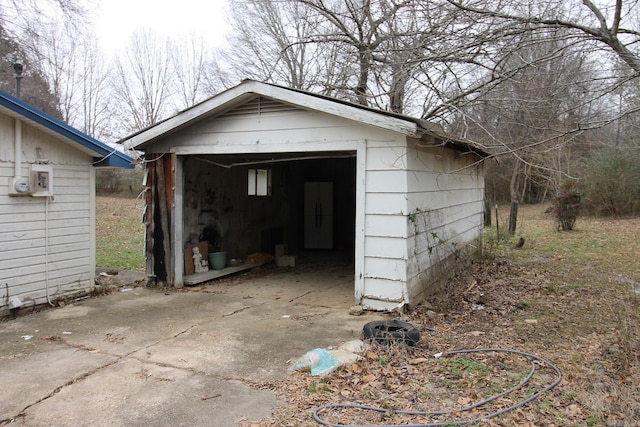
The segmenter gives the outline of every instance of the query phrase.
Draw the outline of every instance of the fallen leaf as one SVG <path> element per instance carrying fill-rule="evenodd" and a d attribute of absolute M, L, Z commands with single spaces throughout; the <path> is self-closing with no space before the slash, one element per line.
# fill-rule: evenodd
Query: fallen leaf
<path fill-rule="evenodd" d="M 360 373 L 362 372 L 362 368 L 359 364 L 355 363 L 354 363 L 350 365 L 350 370 L 355 373 Z"/>
<path fill-rule="evenodd" d="M 468 406 L 472 401 L 473 400 L 467 397 L 459 397 L 457 400 L 458 404 L 462 405 L 463 406 Z"/>
<path fill-rule="evenodd" d="M 376 380 L 376 376 L 372 374 L 369 374 L 362 377 L 362 381 L 366 383 L 372 382 Z"/>
<path fill-rule="evenodd" d="M 575 417 L 579 417 L 583 416 L 583 412 L 581 407 L 579 405 L 575 404 L 571 404 L 564 409 L 566 413 L 570 416 Z"/>

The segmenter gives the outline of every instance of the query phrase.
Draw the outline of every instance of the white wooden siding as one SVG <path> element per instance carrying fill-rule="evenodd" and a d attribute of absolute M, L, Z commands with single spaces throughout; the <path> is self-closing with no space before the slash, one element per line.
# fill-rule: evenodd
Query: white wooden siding
<path fill-rule="evenodd" d="M 173 151 L 180 155 L 195 154 L 250 153 L 263 152 L 298 152 L 355 149 L 355 141 L 384 137 L 392 133 L 327 114 L 299 109 L 291 109 L 283 111 L 266 112 L 259 115 L 226 115 L 201 121 L 154 144 L 150 151 L 158 153 Z M 350 148 L 344 145 L 345 140 L 350 143 Z"/>
<path fill-rule="evenodd" d="M 398 305 L 398 301 L 404 301 L 405 298 L 404 287 L 399 285 L 397 281 L 378 278 L 367 278 L 366 292 L 363 296 L 365 300 L 369 302 L 369 308 L 378 309 L 391 309 Z M 373 302 L 377 300 L 377 304 Z"/>
<path fill-rule="evenodd" d="M 29 165 L 36 161 L 36 146 L 43 150 L 53 168 L 54 198 L 8 196 L 8 190 L 14 174 L 13 131 L 13 121 L 3 116 L 0 120 L 0 138 L 3 142 L 0 152 L 0 275 L 0 283 L 8 285 L 9 295 L 21 297 L 26 305 L 46 303 L 47 292 L 50 300 L 71 293 L 88 290 L 94 287 L 95 257 L 95 172 L 92 164 L 93 158 L 56 139 L 39 131 L 23 125 L 22 160 L 22 175 L 28 177 Z M 5 305 L 7 289 L 3 286 L 0 301 L 0 310 Z M 7 135 L 11 135 L 9 147 L 4 144 Z"/>
<path fill-rule="evenodd" d="M 393 215 L 405 215 L 406 213 L 407 198 L 405 193 L 368 193 L 366 196 L 366 214 Z"/>
<path fill-rule="evenodd" d="M 461 154 L 453 150 L 440 147 L 432 148 L 420 147 L 401 138 L 385 140 L 378 139 L 368 143 L 367 154 L 365 213 L 365 278 L 362 302 L 365 307 L 378 310 L 389 310 L 409 302 L 412 297 L 425 291 L 430 285 L 429 280 L 445 274 L 446 266 L 440 266 L 437 262 L 448 259 L 454 251 L 458 251 L 480 237 L 482 221 L 483 179 L 477 168 L 471 165 L 478 158 Z"/>
<path fill-rule="evenodd" d="M 371 236 L 406 239 L 408 235 L 407 232 L 407 223 L 406 216 L 402 215 L 382 215 L 366 214 L 365 221 L 365 236 Z"/>
<path fill-rule="evenodd" d="M 365 252 L 368 257 L 379 258 L 386 258 L 406 260 L 407 258 L 407 246 L 405 238 L 394 238 L 371 236 L 367 236 L 365 243 Z"/>
<path fill-rule="evenodd" d="M 394 138 L 384 139 L 379 138 L 368 141 L 367 148 L 365 215 L 365 274 L 362 304 L 367 308 L 376 310 L 391 309 L 406 302 L 407 262 L 408 257 L 406 240 L 408 236 L 407 219 L 407 196 L 408 185 L 406 169 L 408 163 L 405 137 L 396 134 Z"/>
<path fill-rule="evenodd" d="M 414 156 L 409 156 L 408 184 L 409 190 L 407 195 L 409 216 L 408 247 L 409 260 L 407 270 L 409 298 L 421 293 L 438 280 L 445 277 L 450 271 L 449 264 L 445 261 L 455 253 L 460 256 L 473 251 L 481 238 L 484 182 L 476 157 L 441 148 L 426 148 L 416 147 Z"/>
<path fill-rule="evenodd" d="M 372 257 L 367 255 L 365 259 L 365 278 L 378 278 L 391 280 L 393 281 L 406 282 L 407 278 L 406 273 L 406 260 L 402 259 L 394 259 L 386 257 Z M 366 287 L 368 283 L 365 283 L 365 288 L 367 295 L 371 291 Z"/>

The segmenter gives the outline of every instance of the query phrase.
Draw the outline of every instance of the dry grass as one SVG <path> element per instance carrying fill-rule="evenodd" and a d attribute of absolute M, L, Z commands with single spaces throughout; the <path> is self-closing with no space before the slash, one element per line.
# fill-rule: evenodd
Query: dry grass
<path fill-rule="evenodd" d="M 96 200 L 96 267 L 105 267 L 129 270 L 144 270 L 144 226 L 142 222 L 141 201 L 129 198 L 98 196 Z"/>
<path fill-rule="evenodd" d="M 487 259 L 451 280 L 446 294 L 435 297 L 430 304 L 413 307 L 406 319 L 423 329 L 423 339 L 418 347 L 400 351 L 396 348 L 377 347 L 360 362 L 320 379 L 305 373 L 295 373 L 282 382 L 260 385 L 275 391 L 286 403 L 269 418 L 257 424 L 263 426 L 316 426 L 310 414 L 315 407 L 330 403 L 359 403 L 387 408 L 389 412 L 375 416 L 358 413 L 332 413 L 332 422 L 350 424 L 394 424 L 458 421 L 490 413 L 509 404 L 503 400 L 472 413 L 425 420 L 397 415 L 393 410 L 458 408 L 487 394 L 489 390 L 504 388 L 511 377 L 519 375 L 521 368 L 512 367 L 503 375 L 495 374 L 508 363 L 491 357 L 463 361 L 461 365 L 443 365 L 431 356 L 437 352 L 458 349 L 487 347 L 516 349 L 537 355 L 556 364 L 564 375 L 561 384 L 528 405 L 481 424 L 499 426 L 636 426 L 640 417 L 640 335 L 637 330 L 640 323 L 640 219 L 579 219 L 573 232 L 557 232 L 552 218 L 544 213 L 545 206 L 521 207 L 520 226 L 516 238 L 522 236 L 526 242 L 522 249 L 515 249 L 512 242 L 495 241 L 495 228 L 487 230 Z M 475 372 L 460 371 L 459 366 L 474 366 Z M 541 384 L 552 375 L 543 372 Z M 500 218 L 507 218 L 506 212 L 500 212 Z"/>

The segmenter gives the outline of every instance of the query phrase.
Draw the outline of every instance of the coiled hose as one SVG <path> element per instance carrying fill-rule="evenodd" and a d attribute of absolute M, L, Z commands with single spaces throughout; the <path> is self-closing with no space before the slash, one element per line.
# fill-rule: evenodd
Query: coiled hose
<path fill-rule="evenodd" d="M 446 415 L 455 412 L 467 412 L 496 400 L 521 388 L 531 380 L 536 370 L 536 361 L 554 370 L 557 376 L 553 382 L 534 394 L 506 408 L 480 417 L 468 420 L 439 422 L 424 424 L 376 425 L 334 424 L 322 419 L 320 414 L 324 411 L 331 409 L 343 409 L 347 408 L 385 413 L 387 409 L 372 406 L 352 404 L 328 404 L 316 408 L 313 413 L 314 420 L 320 424 L 332 427 L 429 427 L 459 425 L 466 425 L 497 417 L 527 404 L 553 388 L 561 382 L 562 374 L 558 367 L 552 363 L 535 355 L 521 351 L 510 349 L 488 348 L 449 351 L 437 354 L 436 358 L 451 356 L 460 354 L 479 353 L 487 353 L 492 352 L 514 354 L 525 358 L 531 363 L 531 368 L 528 374 L 516 385 L 502 392 L 468 406 L 454 410 L 419 411 L 401 410 L 393 410 L 397 414 L 420 416 L 429 415 Z"/>

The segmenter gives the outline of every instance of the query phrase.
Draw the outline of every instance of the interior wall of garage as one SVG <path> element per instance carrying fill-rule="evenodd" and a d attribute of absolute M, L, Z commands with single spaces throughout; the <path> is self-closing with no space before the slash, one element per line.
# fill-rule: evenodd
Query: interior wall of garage
<path fill-rule="evenodd" d="M 285 160 L 282 154 L 273 156 L 274 162 L 249 164 L 229 167 L 219 166 L 251 162 L 248 158 L 240 156 L 219 156 L 213 155 L 185 156 L 183 167 L 183 246 L 205 240 L 210 242 L 210 251 L 218 249 L 228 251 L 228 257 L 244 259 L 247 255 L 258 252 L 274 253 L 276 244 L 286 243 L 291 254 L 304 252 L 304 182 L 333 182 L 333 250 L 353 255 L 355 242 L 355 198 L 356 161 L 355 153 L 340 153 L 348 157 L 324 158 L 300 160 Z M 250 168 L 271 170 L 271 191 L 269 196 L 258 196 L 248 195 L 248 172 Z M 313 157 L 313 153 L 305 153 L 305 157 Z M 217 248 L 214 240 L 221 244 Z"/>

